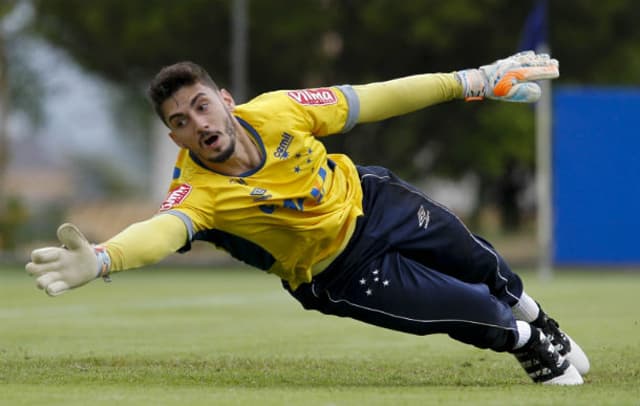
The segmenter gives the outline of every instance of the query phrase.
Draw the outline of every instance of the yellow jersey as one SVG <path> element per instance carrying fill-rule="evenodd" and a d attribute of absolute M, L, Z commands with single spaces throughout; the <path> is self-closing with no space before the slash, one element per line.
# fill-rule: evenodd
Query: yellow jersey
<path fill-rule="evenodd" d="M 350 85 L 324 88 L 268 92 L 234 109 L 233 113 L 261 152 L 262 162 L 258 167 L 239 176 L 224 175 L 207 168 L 185 149 L 179 152 L 169 193 L 159 211 L 179 216 L 188 228 L 189 241 L 182 250 L 188 250 L 192 240 L 207 240 L 245 263 L 275 274 L 289 283 L 293 289 L 308 281 L 344 248 L 353 230 L 357 217 L 362 215 L 362 191 L 356 167 L 347 156 L 340 154 L 328 154 L 323 144 L 315 138 L 348 131 L 357 123 L 359 111 L 358 97 Z"/>

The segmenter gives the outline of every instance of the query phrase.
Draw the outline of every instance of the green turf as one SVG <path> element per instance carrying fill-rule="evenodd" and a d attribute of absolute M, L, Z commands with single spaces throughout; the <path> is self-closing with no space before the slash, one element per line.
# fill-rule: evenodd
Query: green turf
<path fill-rule="evenodd" d="M 22 270 L 0 268 L 0 404 L 13 405 L 298 405 L 394 405 L 411 404 L 640 405 L 640 311 L 636 300 L 640 286 L 640 272 L 618 273 L 581 272 L 562 273 L 551 283 L 541 283 L 534 274 L 523 274 L 530 294 L 540 300 L 590 356 L 593 368 L 582 387 L 567 388 L 532 385 L 512 356 L 475 349 L 441 336 L 417 337 L 380 329 L 349 320 L 305 311 L 281 289 L 276 278 L 251 270 L 138 270 L 115 276 L 113 284 L 98 282 L 54 299 L 35 289 L 33 282 Z"/>

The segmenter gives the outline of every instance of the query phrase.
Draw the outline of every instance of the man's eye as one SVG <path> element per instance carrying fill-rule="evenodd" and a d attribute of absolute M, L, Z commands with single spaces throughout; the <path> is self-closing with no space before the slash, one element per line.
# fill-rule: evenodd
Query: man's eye
<path fill-rule="evenodd" d="M 177 128 L 181 128 L 185 126 L 187 122 L 187 120 L 185 119 L 179 119 L 174 121 L 174 126 Z"/>
<path fill-rule="evenodd" d="M 199 109 L 202 111 L 206 111 L 208 109 L 209 103 L 203 103 L 199 105 Z"/>

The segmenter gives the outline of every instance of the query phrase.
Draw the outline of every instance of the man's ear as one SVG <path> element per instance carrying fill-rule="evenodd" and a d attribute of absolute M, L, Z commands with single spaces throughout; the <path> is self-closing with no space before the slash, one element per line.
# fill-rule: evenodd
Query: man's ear
<path fill-rule="evenodd" d="M 220 92 L 223 102 L 229 111 L 233 111 L 235 109 L 236 105 L 235 101 L 232 96 L 230 92 L 225 89 L 221 89 Z"/>
<path fill-rule="evenodd" d="M 176 145 L 180 148 L 185 148 L 185 146 L 180 142 L 178 140 L 176 136 L 173 132 L 169 132 L 168 134 L 169 136 Z"/>

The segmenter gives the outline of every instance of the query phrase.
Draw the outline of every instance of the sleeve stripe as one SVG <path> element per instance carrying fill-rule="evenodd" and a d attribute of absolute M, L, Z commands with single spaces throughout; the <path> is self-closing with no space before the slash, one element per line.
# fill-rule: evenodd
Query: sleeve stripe
<path fill-rule="evenodd" d="M 345 133 L 353 129 L 358 122 L 359 117 L 360 113 L 360 102 L 357 94 L 351 85 L 342 85 L 337 87 L 344 95 L 347 101 L 348 107 L 348 115 L 344 126 L 341 132 Z"/>
<path fill-rule="evenodd" d="M 163 213 L 164 214 L 170 214 L 175 216 L 181 219 L 185 225 L 187 229 L 188 233 L 188 240 L 189 242 L 193 240 L 194 233 L 192 220 L 191 220 L 189 216 L 184 213 L 177 210 L 170 210 Z"/>

